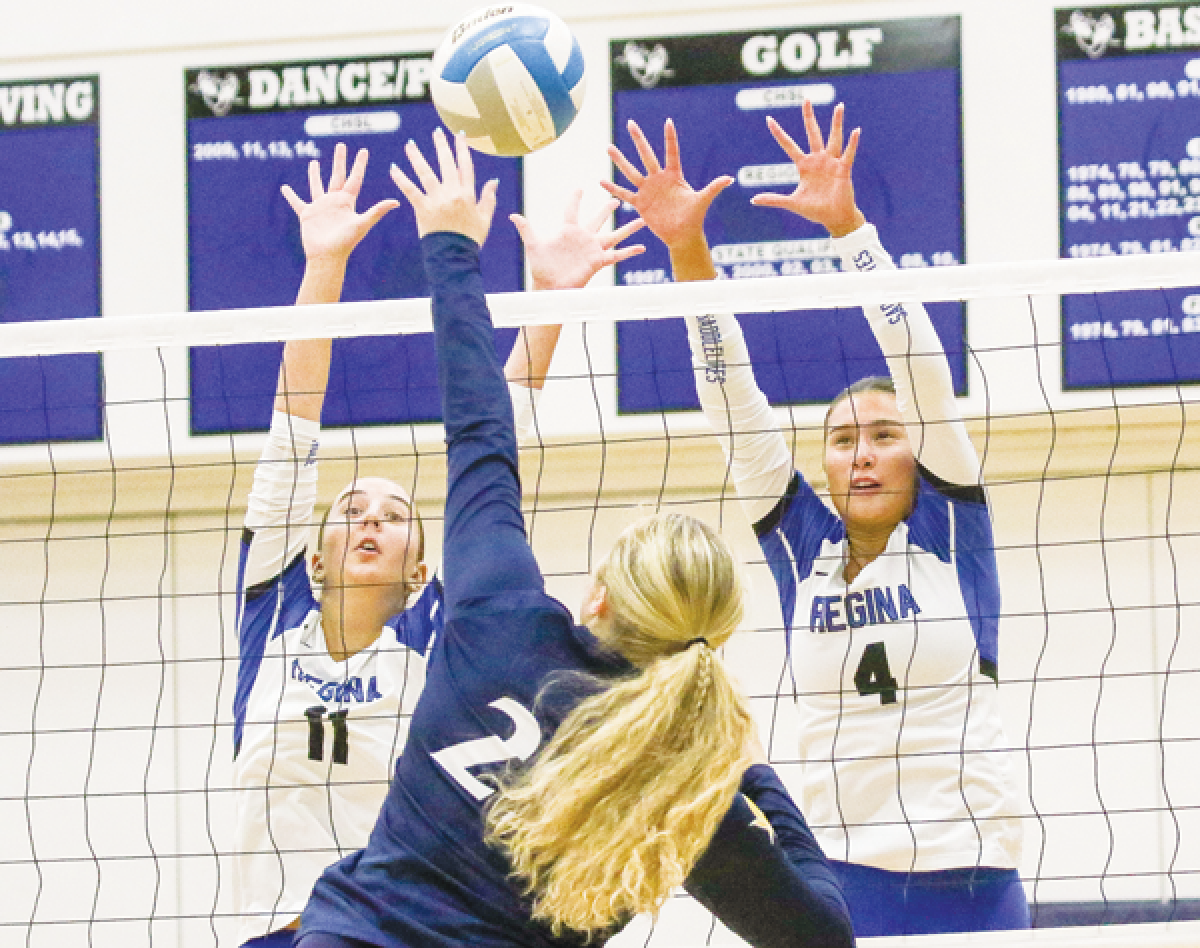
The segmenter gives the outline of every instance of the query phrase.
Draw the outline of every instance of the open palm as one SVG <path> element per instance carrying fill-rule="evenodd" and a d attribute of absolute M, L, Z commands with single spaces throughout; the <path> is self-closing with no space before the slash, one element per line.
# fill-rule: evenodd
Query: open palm
<path fill-rule="evenodd" d="M 300 221 L 302 242 L 307 259 L 348 258 L 353 249 L 380 219 L 400 203 L 394 200 L 384 200 L 360 214 L 355 209 L 365 174 L 368 158 L 367 149 L 360 149 L 348 176 L 346 168 L 346 146 L 340 142 L 335 148 L 328 189 L 322 183 L 319 163 L 314 159 L 308 168 L 311 200 L 307 203 L 297 196 L 290 186 L 284 185 L 281 191 Z"/>
<path fill-rule="evenodd" d="M 608 152 L 615 165 L 633 186 L 634 191 L 609 182 L 600 183 L 611 195 L 633 207 L 651 231 L 670 248 L 703 233 L 704 220 L 709 207 L 718 194 L 731 184 L 733 179 L 727 176 L 718 177 L 699 191 L 694 190 L 683 175 L 677 134 L 673 123 L 669 118 L 664 125 L 665 161 L 661 164 L 639 126 L 631 120 L 627 126 L 645 171 L 639 171 L 616 146 L 610 146 Z"/>
<path fill-rule="evenodd" d="M 824 226 L 835 236 L 845 236 L 866 221 L 856 205 L 852 180 L 852 171 L 860 133 L 856 128 L 843 147 L 843 106 L 839 104 L 834 111 L 828 142 L 824 139 L 810 102 L 806 100 L 803 106 L 803 116 L 809 148 L 807 154 L 772 117 L 767 119 L 768 129 L 796 167 L 799 182 L 790 196 L 768 192 L 756 195 L 751 199 L 754 205 L 781 208 Z"/>
<path fill-rule="evenodd" d="M 620 248 L 616 246 L 643 226 L 642 220 L 634 220 L 613 232 L 601 232 L 601 228 L 615 210 L 617 201 L 610 201 L 588 222 L 581 224 L 579 218 L 582 191 L 576 190 L 568 203 L 561 228 L 554 234 L 542 236 L 518 213 L 509 216 L 518 231 L 526 250 L 535 290 L 581 288 L 601 269 L 625 260 L 644 251 L 644 246 L 636 245 Z"/>

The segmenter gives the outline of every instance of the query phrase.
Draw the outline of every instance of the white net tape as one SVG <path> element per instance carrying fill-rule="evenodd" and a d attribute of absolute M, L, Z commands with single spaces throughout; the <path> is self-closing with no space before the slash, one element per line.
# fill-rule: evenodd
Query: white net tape
<path fill-rule="evenodd" d="M 1129 257 L 1098 257 L 1046 262 L 984 264 L 866 273 L 813 274 L 756 281 L 752 291 L 744 280 L 569 290 L 548 294 L 507 293 L 490 295 L 489 301 L 496 327 L 582 322 L 614 319 L 653 319 L 704 313 L 774 312 L 856 306 L 866 303 L 948 301 L 1191 286 L 1200 271 L 1200 253 L 1180 253 Z M 0 326 L 0 357 L 105 351 L 188 345 L 227 345 L 257 341 L 326 337 L 336 338 L 432 331 L 428 300 L 374 301 L 303 307 L 279 307 L 186 314 L 113 316 L 73 321 L 69 333 L 53 322 L 13 323 Z"/>

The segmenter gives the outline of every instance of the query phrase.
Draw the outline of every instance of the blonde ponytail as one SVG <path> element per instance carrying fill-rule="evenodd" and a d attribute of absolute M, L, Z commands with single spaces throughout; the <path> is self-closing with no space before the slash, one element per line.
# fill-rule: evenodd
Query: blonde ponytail
<path fill-rule="evenodd" d="M 656 912 L 691 871 L 732 802 L 749 760 L 745 747 L 754 722 L 714 649 L 727 641 L 742 617 L 742 587 L 731 553 L 714 531 L 692 518 L 675 514 L 649 518 L 624 533 L 596 577 L 607 589 L 612 622 L 611 641 L 641 672 L 582 701 L 567 717 L 530 769 L 505 783 L 488 808 L 489 840 L 507 850 L 514 871 L 533 899 L 535 917 L 549 923 L 556 936 L 567 930 L 600 935 L 638 912 Z"/>

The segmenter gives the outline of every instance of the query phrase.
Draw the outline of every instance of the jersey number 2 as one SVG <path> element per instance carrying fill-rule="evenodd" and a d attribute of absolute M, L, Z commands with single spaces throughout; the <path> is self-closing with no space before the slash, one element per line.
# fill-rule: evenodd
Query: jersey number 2
<path fill-rule="evenodd" d="M 493 735 L 449 746 L 431 755 L 447 774 L 476 799 L 482 801 L 495 792 L 495 787 L 485 784 L 466 769 L 478 765 L 494 764 L 510 760 L 526 761 L 536 751 L 541 741 L 541 728 L 537 720 L 529 710 L 511 698 L 504 697 L 492 702 L 489 706 L 504 713 L 514 725 L 513 734 L 505 740 Z"/>
<path fill-rule="evenodd" d="M 878 694 L 882 705 L 897 702 L 897 683 L 890 671 L 884 642 L 875 642 L 865 647 L 854 677 L 854 682 L 859 694 L 864 696 Z"/>

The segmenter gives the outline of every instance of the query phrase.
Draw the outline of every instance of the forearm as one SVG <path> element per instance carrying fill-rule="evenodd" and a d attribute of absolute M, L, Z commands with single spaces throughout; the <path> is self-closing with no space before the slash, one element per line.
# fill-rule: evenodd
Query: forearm
<path fill-rule="evenodd" d="M 525 387 L 539 390 L 543 388 L 562 329 L 561 325 L 523 326 L 518 334 L 505 365 L 505 376 L 508 381 Z"/>
<path fill-rule="evenodd" d="M 887 361 L 889 372 L 896 387 L 898 408 L 909 429 L 914 451 L 918 459 L 928 470 L 952 484 L 968 485 L 978 483 L 980 473 L 978 459 L 958 409 L 951 372 L 940 340 L 925 307 L 919 303 L 864 306 L 864 314 Z M 868 224 L 833 242 L 846 268 L 863 272 L 895 269 L 895 264 L 880 243 L 875 228 Z"/>
<path fill-rule="evenodd" d="M 786 489 L 792 473 L 792 459 L 767 399 L 756 384 L 741 326 L 732 314 L 685 317 L 696 385 L 701 406 L 722 447 L 747 516 L 753 524 L 770 512 Z M 679 282 L 711 280 L 717 276 L 706 238 L 702 233 L 669 246 L 674 281 Z"/>
<path fill-rule="evenodd" d="M 674 282 L 690 282 L 712 280 L 716 278 L 716 272 L 705 234 L 701 233 L 668 246 L 672 268 L 672 275 Z"/>
<path fill-rule="evenodd" d="M 535 419 L 536 409 L 561 332 L 561 325 L 521 327 L 505 365 L 505 375 L 513 408 L 516 437 L 519 443 L 525 443 L 535 432 Z"/>
<path fill-rule="evenodd" d="M 275 410 L 296 417 L 320 421 L 328 379 L 331 356 L 332 341 L 328 339 L 291 340 L 285 344 L 275 400 Z M 334 303 L 340 301 L 346 268 L 346 259 L 335 257 L 308 260 L 295 305 Z"/>
<path fill-rule="evenodd" d="M 317 455 L 319 427 L 314 421 L 276 412 L 256 472 L 247 505 L 245 527 L 253 535 L 245 569 L 245 586 L 252 586 L 279 574 L 306 545 L 315 507 L 317 490 Z"/>
<path fill-rule="evenodd" d="M 446 596 L 449 615 L 463 600 L 515 587 L 541 586 L 540 575 L 525 540 L 512 409 L 506 381 L 498 360 L 478 262 L 479 245 L 462 235 L 441 232 L 422 237 L 422 249 L 431 286 L 438 373 L 448 458 L 444 551 Z"/>
<path fill-rule="evenodd" d="M 811 844 L 798 846 L 795 827 L 788 829 L 788 839 L 780 828 L 789 821 L 779 819 L 779 804 L 763 791 L 761 770 L 778 782 L 769 766 L 752 767 L 743 781 L 742 792 L 687 880 L 687 891 L 754 948 L 850 948 L 854 934 L 845 902 L 833 873 L 803 820 L 780 785 L 774 795 L 787 799 L 798 825 Z M 747 801 L 757 796 L 764 801 L 755 813 Z M 763 814 L 772 826 L 763 826 Z"/>
<path fill-rule="evenodd" d="M 785 439 L 775 419 L 773 411 L 754 376 L 743 333 L 736 317 L 730 314 L 686 317 L 686 321 L 696 386 L 701 406 L 720 443 L 747 516 L 751 523 L 757 523 L 773 509 L 788 487 L 793 471 L 793 461 Z"/>

